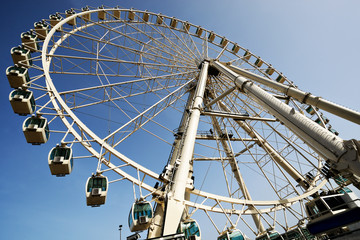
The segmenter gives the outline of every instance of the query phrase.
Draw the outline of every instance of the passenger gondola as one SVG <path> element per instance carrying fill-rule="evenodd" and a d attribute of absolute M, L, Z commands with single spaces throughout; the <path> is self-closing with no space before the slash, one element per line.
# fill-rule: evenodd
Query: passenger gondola
<path fill-rule="evenodd" d="M 226 230 L 225 232 L 221 233 L 217 240 L 245 240 L 247 239 L 243 233 L 239 230 L 238 229 L 235 229 L 231 230 Z"/>
<path fill-rule="evenodd" d="M 256 240 L 281 240 L 285 239 L 278 233 L 280 232 L 274 231 L 270 231 L 272 232 L 268 232 L 257 237 L 256 236 Z"/>
<path fill-rule="evenodd" d="M 105 204 L 108 188 L 108 180 L 106 176 L 100 175 L 94 175 L 90 177 L 89 177 L 86 184 L 86 201 L 88 206 L 96 207 Z"/>
<path fill-rule="evenodd" d="M 313 240 L 318 239 L 313 235 L 312 235 L 306 227 L 299 226 L 299 227 L 292 229 L 282 234 L 282 239 L 287 240 L 301 239 L 308 240 Z M 329 238 L 325 238 L 323 239 L 327 239 Z"/>
<path fill-rule="evenodd" d="M 72 150 L 70 147 L 57 145 L 57 146 L 51 149 L 48 156 L 48 162 L 50 170 L 52 175 L 60 176 L 64 176 L 71 173 L 73 168 L 73 159 Z"/>
<path fill-rule="evenodd" d="M 113 17 L 117 20 L 119 20 L 121 16 L 121 12 L 119 8 L 120 7 L 115 7 L 115 9 L 113 11 Z"/>
<path fill-rule="evenodd" d="M 188 219 L 182 222 L 181 222 L 178 228 L 177 233 L 184 233 L 185 235 L 185 239 L 198 240 L 202 239 L 201 238 L 201 231 L 199 226 L 196 220 L 190 219 Z"/>
<path fill-rule="evenodd" d="M 355 193 L 351 192 L 343 192 L 345 193 L 335 194 L 328 193 L 324 195 L 320 195 L 310 202 L 306 203 L 306 212 L 309 218 L 309 223 L 308 221 L 307 228 L 311 234 L 316 235 L 328 232 L 329 231 L 335 232 L 339 229 L 345 226 L 348 226 L 359 221 L 360 221 L 360 202 Z"/>
<path fill-rule="evenodd" d="M 82 14 L 81 17 L 85 22 L 87 22 L 91 21 L 91 15 L 89 11 L 90 9 L 88 7 L 84 7 L 80 10 L 83 10 L 81 11 L 86 13 L 84 14 Z"/>
<path fill-rule="evenodd" d="M 36 34 L 31 31 L 27 31 L 29 32 L 24 32 L 21 34 L 21 38 L 23 47 L 31 51 L 31 52 L 35 52 L 35 51 L 39 50 L 38 37 Z"/>
<path fill-rule="evenodd" d="M 17 89 L 12 91 L 9 95 L 9 100 L 13 109 L 14 112 L 20 115 L 25 115 L 34 113 L 36 107 L 34 98 L 33 93 L 32 91 L 20 89 Z"/>
<path fill-rule="evenodd" d="M 27 118 L 23 123 L 23 132 L 25 136 L 27 142 L 33 144 L 33 145 L 37 145 L 48 142 L 49 137 L 49 129 L 47 119 L 41 116 L 34 116 Z"/>
<path fill-rule="evenodd" d="M 10 86 L 13 88 L 19 88 L 23 86 L 25 84 L 30 81 L 30 79 L 27 68 L 16 65 L 14 66 L 9 67 L 6 69 L 6 73 Z"/>
<path fill-rule="evenodd" d="M 35 31 L 37 35 L 40 40 L 45 40 L 46 37 L 49 31 L 49 25 L 43 21 L 38 21 L 40 22 L 35 22 L 34 25 Z"/>
<path fill-rule="evenodd" d="M 16 46 L 18 47 L 13 47 L 10 52 L 11 52 L 12 58 L 15 65 L 17 64 L 20 66 L 28 67 L 32 65 L 30 50 L 22 47 L 23 46 Z"/>
<path fill-rule="evenodd" d="M 98 11 L 98 18 L 101 20 L 106 20 L 106 11 L 104 10 L 100 10 L 102 11 Z M 104 9 L 104 6 L 100 6 L 99 9 Z"/>
<path fill-rule="evenodd" d="M 62 20 L 62 18 L 60 14 L 56 13 L 57 14 L 52 14 L 49 16 L 50 22 L 50 24 L 52 28 Z M 62 26 L 61 26 L 56 30 L 58 31 L 62 31 Z"/>
<path fill-rule="evenodd" d="M 151 221 L 153 217 L 153 209 L 151 204 L 147 201 L 136 201 L 132 206 L 132 207 L 129 214 L 128 221 L 129 227 L 131 232 L 143 231 L 149 228 Z"/>
<path fill-rule="evenodd" d="M 73 9 L 69 9 L 65 11 L 66 17 L 67 18 L 71 17 L 71 16 L 76 14 L 74 10 Z M 76 18 L 74 17 L 67 21 L 68 24 L 72 26 L 76 25 Z"/>

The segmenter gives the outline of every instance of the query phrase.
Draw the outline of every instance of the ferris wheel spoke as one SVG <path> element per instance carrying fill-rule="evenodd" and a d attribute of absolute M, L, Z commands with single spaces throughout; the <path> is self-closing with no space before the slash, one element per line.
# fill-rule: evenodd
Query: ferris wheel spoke
<path fill-rule="evenodd" d="M 170 32 L 171 30 L 172 36 L 175 36 L 179 41 L 180 39 L 182 43 L 190 52 L 195 57 L 196 55 L 188 46 L 185 42 L 184 38 L 186 36 L 184 35 L 183 34 L 181 35 L 182 41 L 180 38 L 173 30 L 168 24 L 165 24 L 165 25 Z M 162 33 L 159 33 L 166 39 L 167 39 L 170 44 L 175 47 L 178 48 L 178 44 L 173 42 L 167 37 Z M 197 51 L 199 57 L 201 55 L 197 48 L 195 43 L 196 42 L 192 41 L 191 42 Z M 158 32 L 160 31 L 152 25 L 150 25 L 153 31 Z M 189 32 L 187 32 L 188 34 L 189 35 L 185 35 L 188 37 L 192 40 L 192 39 L 189 34 Z M 184 27 L 184 31 L 187 31 L 185 28 Z M 185 52 L 183 53 L 187 54 L 189 53 Z M 167 47 L 169 46 L 165 46 L 163 47 Z M 141 19 L 140 16 L 139 19 Z M 144 19 L 143 21 L 145 22 Z M 184 24 L 186 24 L 185 22 Z"/>
<path fill-rule="evenodd" d="M 72 104 L 74 106 L 70 108 L 72 110 L 97 105 L 124 99 L 131 97 L 134 97 L 149 93 L 149 91 L 145 90 L 141 92 L 140 92 L 123 95 L 116 97 L 111 96 L 102 91 L 103 97 L 99 96 L 96 97 L 92 95 L 88 95 L 81 92 L 79 96 L 76 97 L 82 99 L 82 102 L 76 101 L 75 94 L 72 98 L 73 103 L 77 102 L 77 104 L 76 105 Z M 163 86 L 158 88 L 152 88 L 151 92 L 154 93 L 159 92 L 164 90 Z M 179 83 L 179 84 L 168 86 L 168 88 L 174 88 L 183 85 Z M 112 88 L 110 88 L 111 92 Z M 116 88 L 113 89 L 116 90 Z M 64 97 L 66 96 L 65 94 Z"/>
<path fill-rule="evenodd" d="M 104 140 L 108 139 L 120 131 L 124 128 L 133 123 L 139 119 L 141 120 L 142 117 L 147 113 L 155 110 L 164 103 L 165 103 L 167 107 L 170 104 L 168 103 L 173 103 L 172 100 L 174 97 L 176 102 L 176 99 L 177 101 L 176 94 L 182 90 L 193 81 L 189 81 L 180 87 L 176 89 L 171 93 L 166 96 L 162 99 L 151 106 L 144 111 L 140 114 L 135 117 L 121 127 L 116 130 L 112 133 L 107 136 L 102 140 Z M 138 123 L 135 124 L 138 125 Z"/>
<path fill-rule="evenodd" d="M 266 140 L 266 139 L 262 138 L 261 144 L 265 146 L 264 149 L 270 157 L 268 164 L 270 161 L 275 164 L 282 174 L 286 181 L 284 182 L 288 182 L 293 188 L 296 193 L 298 191 L 288 178 L 285 173 L 286 171 L 296 182 L 300 181 L 295 177 L 298 177 L 302 175 L 282 156 L 278 153 L 275 154 L 275 148 L 272 147 Z M 280 178 L 274 173 L 272 173 L 273 177 Z M 282 159 L 287 162 L 285 162 L 285 163 L 278 160 Z M 265 164 L 261 166 L 261 168 L 265 167 L 266 163 Z M 260 160 L 259 158 L 258 163 L 260 163 L 261 159 Z M 277 192 L 282 192 L 278 190 L 277 190 Z M 257 134 L 259 137 L 258 133 L 254 133 Z M 252 130 L 252 131 L 256 132 L 253 130 Z"/>
<path fill-rule="evenodd" d="M 292 174 L 296 173 L 296 171 L 294 167 L 291 167 L 291 166 L 289 163 L 288 166 L 282 165 L 281 166 L 285 167 L 285 170 L 293 176 L 300 176 L 300 174 L 296 174 L 294 175 Z M 268 147 L 265 149 L 269 150 L 272 149 L 276 149 L 271 147 L 270 148 L 270 144 L 268 143 L 264 144 L 269 146 L 269 148 Z M 270 125 L 270 124 L 266 122 L 264 124 L 268 125 L 269 127 Z M 263 140 L 265 140 L 264 138 Z M 273 151 L 275 150 L 271 150 Z"/>
<path fill-rule="evenodd" d="M 75 33 L 71 33 L 71 36 L 77 41 L 78 41 L 80 46 L 84 46 L 84 50 L 79 49 L 75 49 L 74 47 L 70 48 L 66 46 L 61 45 L 61 47 L 66 49 L 67 48 L 76 51 L 88 54 L 96 55 L 96 51 L 94 50 L 89 49 L 83 42 L 78 40 L 78 38 L 83 38 L 87 40 L 87 41 L 94 42 L 98 44 L 101 44 L 108 45 L 117 49 L 124 49 L 123 53 L 126 54 L 128 52 L 132 54 L 141 54 L 145 57 L 152 61 L 156 62 L 160 64 L 162 62 L 155 59 L 163 59 L 169 61 L 173 63 L 182 63 L 176 58 L 169 59 L 165 57 L 164 58 L 164 54 L 159 54 L 156 52 L 152 53 L 148 52 L 140 51 L 138 49 L 124 46 L 119 43 L 102 40 L 97 38 L 97 36 L 91 36 L 91 37 L 80 35 Z M 115 58 L 110 56 L 105 55 L 98 55 L 104 58 Z M 138 45 L 142 45 L 146 46 L 147 44 L 144 42 L 139 42 L 138 40 Z M 116 59 L 119 59 L 119 56 L 115 56 Z M 122 36 L 125 38 L 127 36 L 126 34 Z M 118 55 L 120 51 L 116 51 Z"/>
<path fill-rule="evenodd" d="M 191 37 L 188 30 L 184 29 L 188 35 L 181 35 L 181 36 L 183 39 L 183 41 L 188 41 L 191 43 L 187 45 L 189 46 L 190 45 L 191 45 L 196 53 L 198 54 L 196 55 L 194 52 L 195 57 L 196 56 L 200 57 L 202 54 L 199 49 L 193 38 Z"/>
<path fill-rule="evenodd" d="M 261 138 L 259 134 L 255 133 L 253 129 L 249 128 L 249 126 L 244 125 L 241 121 L 237 121 L 238 124 L 249 134 L 250 134 L 250 137 L 254 137 L 260 140 L 260 146 L 264 148 L 265 152 L 266 153 L 270 156 L 273 157 L 273 155 L 276 156 L 275 161 L 276 159 L 276 163 L 281 162 L 281 160 L 286 161 L 286 160 L 282 158 L 279 154 L 275 153 L 274 149 L 271 147 L 269 143 L 267 143 L 265 139 Z M 267 175 L 259 163 L 256 159 L 257 158 L 253 158 L 256 163 L 257 163 L 259 168 L 266 178 L 267 180 L 274 190 L 277 195 L 277 187 L 273 186 L 270 180 L 266 175 Z M 293 174 L 293 171 L 289 169 L 291 169 L 290 164 L 287 163 L 286 165 L 281 165 L 284 166 L 285 170 L 291 174 Z M 280 171 L 285 178 L 287 178 L 281 168 L 279 168 Z M 297 191 L 295 187 L 293 187 L 295 191 Z M 227 108 L 223 104 L 222 107 L 223 107 Z M 274 176 L 277 174 L 273 174 Z"/>
<path fill-rule="evenodd" d="M 166 39 L 170 42 L 171 46 L 173 46 L 177 49 L 181 50 L 182 53 L 188 55 L 189 53 L 194 57 L 192 58 L 196 58 L 200 56 L 200 53 L 198 52 L 199 55 L 196 55 L 193 51 L 186 43 L 185 41 L 178 36 L 170 26 L 166 25 L 167 29 L 171 32 L 173 37 L 175 37 L 175 39 L 173 40 L 168 38 L 165 35 L 164 38 Z M 179 46 L 179 41 L 183 47 L 184 45 L 184 49 L 180 48 Z M 179 40 L 178 41 L 178 42 L 174 42 L 174 40 Z M 182 34 L 181 36 L 183 36 Z"/>
<path fill-rule="evenodd" d="M 146 94 L 160 92 L 164 90 L 171 89 L 183 85 L 185 81 L 188 81 L 186 77 L 183 81 L 180 77 L 176 82 L 171 79 L 177 76 L 182 76 L 179 74 L 173 74 L 169 76 L 160 76 L 155 79 L 151 78 L 139 79 L 132 81 L 123 82 L 115 84 L 109 84 L 90 88 L 73 90 L 65 92 L 59 93 L 66 98 L 66 94 L 72 96 L 72 101 L 78 103 L 71 108 L 76 109 L 95 105 L 105 103 L 111 101 L 111 102 L 141 95 Z M 132 92 L 125 92 L 121 93 L 117 90 L 124 91 L 118 88 L 122 85 L 124 89 L 132 89 Z M 84 100 L 80 101 L 76 101 L 76 100 L 76 97 Z M 113 93 L 113 96 L 109 96 L 108 93 L 109 92 Z M 102 89 L 107 91 L 98 91 Z M 87 90 L 90 94 L 86 94 Z M 137 85 L 142 82 L 142 85 Z"/>
<path fill-rule="evenodd" d="M 161 63 L 140 62 L 120 61 L 113 59 L 99 59 L 86 57 L 68 56 L 62 56 L 54 55 L 56 61 L 60 62 L 56 65 L 54 65 L 52 72 L 65 74 L 67 73 L 71 74 L 75 74 L 74 69 L 80 69 L 84 73 L 95 75 L 104 75 L 115 76 L 120 75 L 118 70 L 126 68 L 127 76 L 141 76 L 138 71 L 134 67 L 136 66 L 150 69 L 151 67 L 158 70 L 171 73 L 173 68 L 177 70 L 186 69 L 192 69 L 188 67 L 169 65 Z M 99 65 L 103 65 L 106 72 L 99 72 Z M 81 66 L 88 66 L 94 66 L 88 70 Z M 68 69 L 63 69 L 66 65 L 63 63 L 69 63 Z M 125 74 L 120 76 L 126 76 Z"/>
<path fill-rule="evenodd" d="M 120 87 L 123 85 L 129 85 L 131 89 L 131 85 L 138 83 L 147 82 L 151 82 L 155 80 L 159 81 L 162 79 L 166 79 L 163 81 L 168 81 L 172 79 L 177 79 L 177 81 L 182 82 L 180 81 L 188 82 L 191 75 L 199 71 L 189 71 L 187 72 L 181 72 L 170 74 L 162 75 L 151 77 L 146 77 L 138 79 L 134 79 L 126 80 L 120 82 L 89 87 L 70 90 L 59 92 L 60 95 L 73 95 L 71 94 L 82 92 L 95 90 L 107 88 Z"/>
<path fill-rule="evenodd" d="M 179 69 L 196 69 L 195 67 L 181 66 L 171 65 L 162 63 L 142 62 L 127 61 L 123 60 L 115 59 L 101 59 L 97 58 L 81 57 L 77 56 L 61 55 L 47 55 L 50 57 L 54 57 L 58 59 L 62 59 L 66 58 L 67 59 L 84 60 L 92 62 L 96 62 L 97 64 L 102 63 L 114 63 L 134 65 L 139 66 L 143 65 L 144 66 L 148 66 L 167 67 Z"/>
<path fill-rule="evenodd" d="M 172 104 L 173 104 L 178 100 L 177 97 L 174 97 L 169 99 L 170 102 L 161 109 L 153 109 L 154 113 L 151 114 L 151 116 L 147 116 L 142 114 L 137 116 L 140 116 L 140 118 L 135 117 L 137 118 L 133 121 L 132 119 L 131 122 L 133 122 L 135 126 L 132 128 L 131 129 L 130 133 L 125 136 L 121 138 L 114 144 L 113 143 L 113 147 L 115 147 L 118 145 L 133 134 L 138 130 L 143 128 L 143 126 L 149 122 L 159 114 L 167 108 Z M 129 127 L 131 126 L 128 124 L 126 124 L 120 128 Z M 139 121 L 135 121 L 138 119 L 139 119 Z"/>
<path fill-rule="evenodd" d="M 175 56 L 175 55 L 181 58 L 190 54 L 183 49 L 176 43 L 175 43 L 167 36 L 164 33 L 150 25 L 150 28 L 152 28 L 153 32 L 150 32 L 156 35 L 160 34 L 159 35 L 164 38 L 165 42 L 163 43 L 156 39 L 159 37 L 155 36 L 151 36 L 137 27 L 137 25 L 133 26 L 134 25 L 128 25 L 131 27 L 140 32 L 141 32 L 150 39 L 152 39 L 152 42 L 161 49 L 167 49 L 171 51 L 171 52 L 168 52 L 168 54 Z M 172 33 L 172 37 L 177 37 L 175 33 L 173 31 Z M 173 52 L 174 51 L 177 50 L 177 52 L 174 52 L 174 55 L 170 53 Z M 170 46 L 168 45 L 169 43 L 170 45 Z"/>
<path fill-rule="evenodd" d="M 255 136 L 255 135 L 252 136 L 250 135 L 253 139 Z M 248 150 L 250 148 L 247 147 L 246 149 Z M 275 190 L 274 186 L 273 189 Z M 270 184 L 272 184 L 271 181 Z M 226 108 L 226 110 L 227 110 L 227 109 Z M 257 139 L 257 138 L 256 137 L 256 139 Z M 234 153 L 234 155 L 235 155 L 235 154 Z M 255 158 L 254 159 L 255 161 Z M 264 172 L 263 171 L 263 173 L 264 173 Z M 267 177 L 267 179 L 268 179 L 268 178 Z"/>
<path fill-rule="evenodd" d="M 153 52 L 153 54 L 161 55 L 165 54 L 165 55 L 167 54 L 171 56 L 175 56 L 174 55 L 160 47 L 158 46 L 164 46 L 162 43 L 151 37 L 147 34 L 142 31 L 135 26 L 130 25 L 127 23 L 126 22 L 124 23 L 128 25 L 127 26 L 132 28 L 140 32 L 150 39 L 152 39 L 152 41 L 150 42 L 157 44 L 155 45 L 149 45 L 144 42 L 137 39 L 129 34 L 125 34 L 121 32 L 114 30 L 115 32 L 116 33 L 121 35 L 133 42 L 141 46 L 143 45 L 149 47 L 149 50 Z M 184 55 L 182 54 L 177 56 L 181 58 Z M 155 49 L 156 51 L 156 52 L 154 51 Z M 159 54 L 160 53 L 162 54 Z"/>

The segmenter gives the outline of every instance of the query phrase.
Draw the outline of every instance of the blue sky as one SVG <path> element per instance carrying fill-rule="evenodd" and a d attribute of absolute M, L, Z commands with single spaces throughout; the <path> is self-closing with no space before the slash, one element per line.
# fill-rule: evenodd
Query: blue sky
<path fill-rule="evenodd" d="M 360 85 L 359 74 L 360 34 L 357 26 L 360 22 L 360 2 L 353 0 L 338 1 L 328 0 L 310 1 L 262 0 L 247 1 L 239 0 L 204 0 L 160 1 L 156 0 L 130 1 L 83 1 L 74 0 L 52 1 L 38 0 L 30 1 L 21 0 L 4 2 L 2 17 L 4 35 L 0 38 L 1 48 L 0 70 L 4 73 L 0 85 L 0 104 L 4 121 L 0 133 L 2 137 L 0 148 L 3 155 L 1 159 L 2 170 L 0 177 L 0 219 L 1 239 L 118 239 L 119 233 L 117 226 L 123 224 L 123 239 L 130 233 L 127 227 L 127 216 L 131 203 L 124 200 L 133 197 L 129 183 L 114 184 L 107 204 L 99 208 L 86 208 L 84 192 L 85 179 L 92 173 L 87 169 L 81 169 L 83 159 L 79 160 L 77 173 L 64 178 L 55 178 L 50 175 L 46 160 L 50 145 L 34 146 L 27 144 L 21 130 L 21 125 L 24 119 L 14 114 L 8 100 L 8 95 L 11 90 L 6 79 L 5 70 L 12 63 L 10 48 L 20 44 L 20 33 L 33 27 L 33 23 L 55 12 L 63 12 L 67 9 L 101 5 L 131 7 L 143 10 L 147 9 L 154 12 L 159 12 L 203 26 L 238 43 L 261 57 L 281 71 L 301 89 L 348 107 L 360 111 Z M 338 130 L 344 139 L 360 139 L 360 126 L 328 114 L 334 128 Z M 206 234 L 206 239 L 216 239 Z"/>

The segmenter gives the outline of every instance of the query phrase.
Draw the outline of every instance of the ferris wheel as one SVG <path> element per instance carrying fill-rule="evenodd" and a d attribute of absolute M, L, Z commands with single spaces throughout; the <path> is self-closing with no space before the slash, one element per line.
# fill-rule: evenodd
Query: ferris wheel
<path fill-rule="evenodd" d="M 133 183 L 134 203 L 130 204 L 129 227 L 132 232 L 148 231 L 148 239 L 179 235 L 183 239 L 201 239 L 201 224 L 195 220 L 198 215 L 205 215 L 218 233 L 218 239 L 246 239 L 241 230 L 248 229 L 258 239 L 283 239 L 288 235 L 310 236 L 306 228 L 309 219 L 307 205 L 322 192 L 343 193 L 350 191 L 346 186 L 352 184 L 359 186 L 359 144 L 356 140 L 343 141 L 321 109 L 359 124 L 360 113 L 337 105 L 302 91 L 280 71 L 249 50 L 223 36 L 200 26 L 172 17 L 147 11 L 102 7 L 96 8 L 71 9 L 35 23 L 34 28 L 21 34 L 21 45 L 11 49 L 14 64 L 6 70 L 10 86 L 15 89 L 8 95 L 14 112 L 20 115 L 32 115 L 23 122 L 23 131 L 28 143 L 45 144 L 51 136 L 57 139 L 59 144 L 50 150 L 48 160 L 51 175 L 62 176 L 71 174 L 77 158 L 93 158 L 94 174 L 89 174 L 85 189 L 88 206 L 104 205 L 111 186 L 128 180 Z M 88 156 L 77 156 L 73 146 L 81 146 L 89 152 Z"/>

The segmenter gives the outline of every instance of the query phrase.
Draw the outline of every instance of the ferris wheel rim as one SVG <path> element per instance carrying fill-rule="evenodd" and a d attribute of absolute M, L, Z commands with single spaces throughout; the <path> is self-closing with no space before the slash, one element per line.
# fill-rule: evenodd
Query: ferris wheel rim
<path fill-rule="evenodd" d="M 132 160 L 127 158 L 108 144 L 89 129 L 73 112 L 62 99 L 53 82 L 49 72 L 49 67 L 52 57 L 47 52 L 50 40 L 53 35 L 59 28 L 70 20 L 88 13 L 92 13 L 107 10 L 107 11 L 114 10 L 132 11 L 132 9 L 121 9 L 112 8 L 108 9 L 98 9 L 85 12 L 77 13 L 72 16 L 62 20 L 51 29 L 44 42 L 42 49 L 42 60 L 48 91 L 54 94 L 52 101 L 57 111 L 61 110 L 55 101 L 59 101 L 60 104 L 76 123 L 81 123 L 82 127 L 86 130 L 86 133 L 93 137 L 94 140 L 100 145 L 113 153 L 125 162 L 129 163 L 130 161 L 134 168 L 141 170 L 148 175 L 159 181 L 162 181 L 157 174 L 145 167 L 144 167 Z M 220 195 L 216 195 L 200 191 L 196 194 L 197 190 L 192 192 L 193 194 L 206 196 L 213 195 L 215 199 L 220 199 L 220 197 L 230 202 L 245 205 L 277 205 L 282 204 L 286 201 L 295 202 L 300 200 L 297 198 L 274 201 L 258 201 L 248 200 L 240 201 L 227 197 L 224 198 Z M 134 183 L 152 192 L 156 192 L 156 189 L 142 183 L 137 179 L 133 178 L 124 171 L 119 169 L 118 173 Z M 320 189 L 326 182 L 325 180 L 320 184 L 319 184 L 310 191 L 303 194 L 304 198 L 312 194 L 308 192 L 314 192 Z M 76 131 L 72 129 L 71 124 L 64 117 L 62 120 L 72 133 L 76 135 Z M 109 164 L 108 167 L 113 168 L 117 166 Z M 156 15 L 158 14 L 148 12 L 151 14 Z M 56 45 L 53 52 L 56 52 Z M 84 28 L 89 26 L 83 25 Z M 102 162 L 107 165 L 106 161 Z M 138 12 L 144 12 L 143 10 Z"/>

